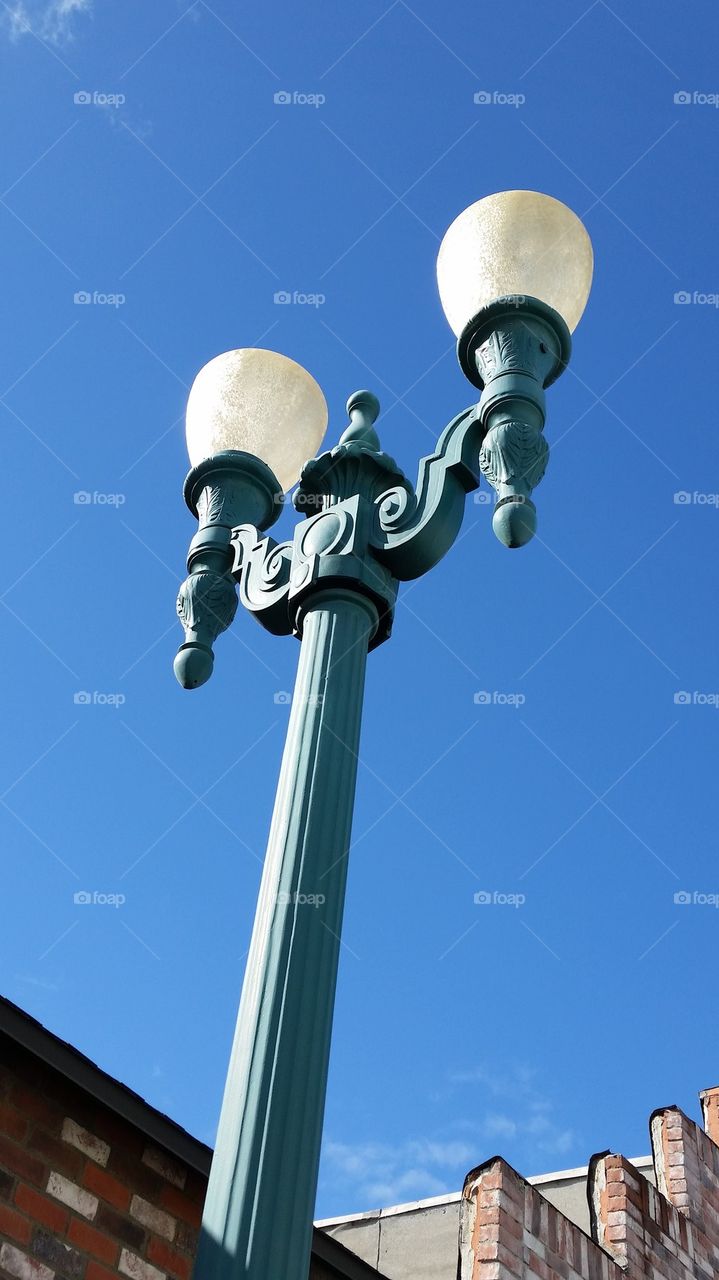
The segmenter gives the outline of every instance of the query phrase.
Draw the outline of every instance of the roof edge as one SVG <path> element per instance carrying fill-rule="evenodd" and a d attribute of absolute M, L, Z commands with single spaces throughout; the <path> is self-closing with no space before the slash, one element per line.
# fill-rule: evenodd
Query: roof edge
<path fill-rule="evenodd" d="M 0 996 L 0 1032 L 140 1130 L 179 1159 L 202 1174 L 208 1177 L 213 1150 L 131 1089 L 110 1075 L 72 1045 L 61 1039 L 30 1015 L 4 997 Z"/>

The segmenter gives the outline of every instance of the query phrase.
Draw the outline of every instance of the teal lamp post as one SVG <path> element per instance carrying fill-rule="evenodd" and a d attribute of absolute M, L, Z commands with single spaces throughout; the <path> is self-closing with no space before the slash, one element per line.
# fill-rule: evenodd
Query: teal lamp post
<path fill-rule="evenodd" d="M 421 460 L 415 486 L 381 448 L 375 426 L 380 404 L 369 391 L 356 392 L 348 401 L 349 424 L 335 447 L 314 457 L 327 427 L 327 409 L 320 387 L 303 368 L 278 353 L 258 350 L 229 351 L 204 366 L 190 390 L 186 431 L 192 467 L 185 485 L 185 498 L 198 523 L 177 605 L 186 638 L 175 660 L 176 676 L 185 689 L 202 685 L 213 671 L 213 642 L 232 622 L 238 599 L 273 634 L 301 639 L 297 677 L 206 1202 L 195 1276 L 199 1280 L 307 1280 L 355 786 L 367 652 L 389 638 L 399 582 L 423 575 L 447 553 L 460 529 L 466 496 L 485 476 L 497 494 L 492 527 L 505 546 L 520 547 L 533 536 L 537 517 L 531 494 L 547 467 L 544 390 L 563 370 L 570 356 L 570 335 L 586 304 L 592 277 L 592 244 L 579 218 L 557 200 L 534 192 L 506 192 L 481 199 L 457 217 L 442 242 L 438 262 L 439 291 L 447 317 L 458 338 L 458 363 L 480 396 L 446 426 L 432 455 Z M 293 503 L 302 516 L 291 541 L 279 543 L 266 533 L 281 513 L 284 492 L 300 477 Z"/>

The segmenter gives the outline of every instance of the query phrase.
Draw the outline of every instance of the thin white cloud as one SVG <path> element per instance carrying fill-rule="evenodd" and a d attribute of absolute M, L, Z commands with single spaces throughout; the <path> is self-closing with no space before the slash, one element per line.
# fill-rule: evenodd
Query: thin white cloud
<path fill-rule="evenodd" d="M 355 1144 L 327 1140 L 323 1147 L 323 1180 L 332 1188 L 333 1212 L 361 1212 L 458 1191 L 468 1170 L 497 1153 L 503 1155 L 526 1176 L 541 1174 L 566 1165 L 566 1156 L 577 1153 L 577 1134 L 555 1114 L 555 1103 L 537 1083 L 537 1071 L 523 1063 L 478 1063 L 449 1072 L 444 1090 L 437 1093 L 431 1100 L 453 1118 L 442 1136 L 393 1142 L 371 1141 Z"/>
<path fill-rule="evenodd" d="M 348 1197 L 349 1211 L 382 1207 L 456 1190 L 458 1181 L 471 1163 L 475 1147 L 464 1140 L 418 1139 L 395 1144 L 372 1142 L 354 1145 L 331 1141 L 326 1142 L 323 1149 L 323 1158 L 334 1187 Z"/>
<path fill-rule="evenodd" d="M 45 0 L 41 4 L 30 0 L 10 0 L 4 6 L 5 26 L 12 40 L 17 40 L 26 35 L 34 35 L 47 42 L 58 45 L 66 43 L 72 39 L 75 33 L 75 19 L 79 16 L 89 16 L 92 12 L 94 0 Z"/>
<path fill-rule="evenodd" d="M 480 1109 L 470 1127 L 476 1131 L 483 1150 L 478 1154 L 477 1162 L 490 1154 L 484 1144 L 496 1143 L 501 1154 L 503 1144 L 509 1143 L 531 1161 L 531 1166 L 519 1171 L 528 1175 L 544 1173 L 554 1157 L 561 1157 L 575 1148 L 577 1135 L 571 1128 L 564 1126 L 552 1116 L 553 1102 L 534 1083 L 537 1072 L 523 1064 L 508 1065 L 501 1069 L 481 1064 L 451 1073 L 449 1079 L 455 1093 L 458 1088 L 470 1092 L 478 1100 L 492 1101 L 485 1111 Z"/>

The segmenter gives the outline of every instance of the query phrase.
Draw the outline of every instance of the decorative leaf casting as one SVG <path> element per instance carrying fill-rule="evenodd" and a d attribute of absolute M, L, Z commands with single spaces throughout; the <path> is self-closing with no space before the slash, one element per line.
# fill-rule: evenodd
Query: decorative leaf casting
<path fill-rule="evenodd" d="M 210 646 L 221 632 L 227 629 L 235 616 L 237 605 L 237 597 L 232 580 L 227 574 L 222 574 L 209 570 L 200 570 L 190 574 L 180 587 L 177 602 L 177 612 L 188 638 L 192 635 Z"/>
<path fill-rule="evenodd" d="M 501 498 L 518 494 L 528 496 L 544 475 L 549 457 L 549 445 L 541 431 L 529 423 L 517 420 L 508 420 L 491 429 L 484 438 L 479 455 L 479 464 L 482 472 Z"/>

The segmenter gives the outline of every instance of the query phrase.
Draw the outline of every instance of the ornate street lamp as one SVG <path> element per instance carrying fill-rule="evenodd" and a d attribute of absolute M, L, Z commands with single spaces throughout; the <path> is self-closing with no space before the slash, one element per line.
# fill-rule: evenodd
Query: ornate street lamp
<path fill-rule="evenodd" d="M 327 407 L 318 384 L 297 363 L 270 351 L 238 350 L 219 355 L 199 372 L 189 396 L 186 433 L 192 467 L 185 484 L 185 500 L 200 524 L 187 556 L 189 575 L 180 590 L 177 609 L 187 636 L 175 659 L 175 674 L 185 689 L 202 685 L 212 673 L 214 640 L 234 619 L 237 582 L 241 602 L 269 631 L 301 638 L 298 672 L 207 1197 L 195 1274 L 199 1280 L 307 1280 L 355 785 L 367 652 L 389 638 L 399 582 L 423 575 L 449 550 L 460 528 L 466 496 L 485 476 L 497 494 L 492 527 L 505 546 L 519 547 L 531 539 L 537 523 L 531 494 L 547 467 L 544 389 L 561 374 L 570 356 L 571 334 L 586 304 L 592 277 L 592 248 L 584 226 L 566 206 L 544 194 L 516 191 L 489 196 L 467 208 L 451 225 L 439 249 L 438 280 L 442 305 L 458 340 L 459 365 L 482 396 L 447 425 L 432 455 L 421 459 L 416 487 L 381 448 L 374 426 L 380 406 L 372 393 L 360 390 L 348 399 L 349 425 L 334 448 L 313 458 L 327 426 Z M 305 516 L 291 541 L 278 543 L 265 533 L 282 511 L 283 495 L 300 476 L 293 504 Z"/>

